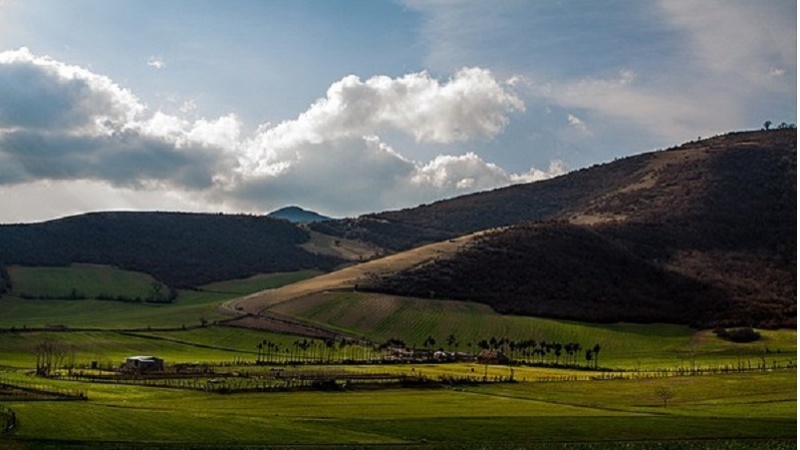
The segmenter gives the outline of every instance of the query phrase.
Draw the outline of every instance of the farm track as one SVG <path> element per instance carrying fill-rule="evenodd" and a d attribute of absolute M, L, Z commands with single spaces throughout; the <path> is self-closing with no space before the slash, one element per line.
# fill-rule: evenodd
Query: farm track
<path fill-rule="evenodd" d="M 380 276 L 423 265 L 440 258 L 447 258 L 485 232 L 479 232 L 467 236 L 427 245 L 415 249 L 359 264 L 313 278 L 273 289 L 264 290 L 253 294 L 227 301 L 220 305 L 218 311 L 233 318 L 228 325 L 309 337 L 325 338 L 332 337 L 350 337 L 333 329 L 305 322 L 294 317 L 274 311 L 276 306 L 317 294 L 333 291 L 357 291 L 359 284 L 368 281 L 371 277 Z M 344 308 L 339 311 L 342 319 L 351 312 Z M 385 317 L 391 317 L 390 312 L 404 306 L 391 307 Z M 369 320 L 365 315 L 361 320 Z"/>
<path fill-rule="evenodd" d="M 226 323 L 227 326 L 246 328 L 272 332 L 276 333 L 293 335 L 310 338 L 325 339 L 343 337 L 353 338 L 351 336 L 323 327 L 303 322 L 287 316 L 282 315 L 269 311 L 265 311 L 259 314 L 247 315 Z"/>

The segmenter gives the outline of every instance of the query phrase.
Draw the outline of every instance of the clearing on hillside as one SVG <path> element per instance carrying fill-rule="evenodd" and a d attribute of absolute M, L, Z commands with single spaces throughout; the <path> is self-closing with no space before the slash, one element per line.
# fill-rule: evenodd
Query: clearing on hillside
<path fill-rule="evenodd" d="M 7 268 L 12 287 L 11 294 L 20 297 L 49 298 L 57 299 L 94 298 L 104 295 L 114 297 L 121 296 L 132 299 L 137 298 L 144 299 L 152 296 L 155 288 L 163 295 L 168 291 L 167 287 L 149 275 L 139 272 L 130 271 L 104 265 L 82 264 L 74 264 L 67 267 L 35 267 L 13 266 Z"/>

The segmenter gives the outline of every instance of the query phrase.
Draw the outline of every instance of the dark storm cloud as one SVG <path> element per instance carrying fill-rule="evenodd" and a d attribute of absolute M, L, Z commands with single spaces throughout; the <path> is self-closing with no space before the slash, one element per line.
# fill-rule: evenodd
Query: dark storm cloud
<path fill-rule="evenodd" d="M 193 148 L 176 149 L 172 143 L 156 138 L 145 136 L 132 131 L 118 133 L 108 136 L 74 136 L 63 133 L 45 133 L 23 130 L 0 135 L 0 159 L 14 168 L 13 172 L 0 169 L 0 184 L 10 184 L 41 179 L 65 180 L 72 179 L 84 179 L 103 180 L 115 185 L 136 186 L 147 180 L 168 181 L 176 185 L 191 189 L 203 189 L 211 186 L 213 176 L 220 164 L 218 157 L 211 149 Z"/>
<path fill-rule="evenodd" d="M 0 181 L 0 185 L 16 184 L 44 179 L 53 180 L 101 180 L 117 186 L 135 187 L 155 181 L 186 189 L 196 190 L 211 187 L 215 173 L 223 169 L 229 170 L 232 162 L 223 148 L 188 137 L 193 130 L 191 124 L 176 118 L 170 122 L 159 116 L 160 123 L 144 115 L 146 108 L 131 92 L 119 86 L 106 77 L 44 57 L 36 57 L 26 49 L 0 54 Z M 179 124 L 169 128 L 165 123 Z"/>

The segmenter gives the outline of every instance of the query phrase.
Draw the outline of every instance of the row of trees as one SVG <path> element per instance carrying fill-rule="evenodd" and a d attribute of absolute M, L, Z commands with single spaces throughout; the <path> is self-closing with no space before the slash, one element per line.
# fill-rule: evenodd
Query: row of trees
<path fill-rule="evenodd" d="M 322 364 L 347 361 L 371 361 L 377 359 L 385 359 L 391 349 L 424 350 L 417 356 L 422 359 L 431 358 L 436 351 L 449 352 L 451 356 L 457 359 L 474 359 L 483 351 L 492 351 L 515 363 L 531 364 L 580 365 L 582 360 L 586 366 L 598 367 L 598 358 L 602 348 L 599 343 L 585 349 L 580 343 L 527 339 L 515 340 L 504 337 L 498 338 L 494 336 L 477 342 L 467 342 L 465 352 L 455 334 L 450 334 L 444 341 L 445 346 L 436 346 L 439 342 L 432 336 L 428 336 L 422 343 L 422 349 L 418 348 L 416 343 L 410 346 L 403 339 L 391 338 L 379 345 L 347 339 L 299 339 L 289 344 L 263 340 L 257 344 L 257 363 L 261 364 L 282 363 L 318 363 Z"/>
<path fill-rule="evenodd" d="M 84 300 L 88 298 L 105 301 L 115 301 L 127 303 L 156 303 L 161 304 L 174 302 L 178 296 L 178 291 L 172 288 L 167 287 L 165 292 L 165 285 L 157 282 L 153 282 L 149 291 L 146 295 L 140 295 L 132 296 L 119 294 L 115 295 L 104 293 L 100 293 L 92 297 L 88 296 L 73 287 L 67 294 L 45 295 L 35 295 L 23 292 L 19 294 L 20 298 L 32 300 L 51 300 L 55 299 L 64 300 Z"/>
<path fill-rule="evenodd" d="M 598 343 L 592 347 L 584 349 L 580 343 L 574 342 L 561 343 L 563 342 L 530 339 L 514 340 L 505 337 L 501 338 L 491 337 L 489 340 L 484 339 L 477 342 L 477 347 L 483 350 L 490 350 L 502 352 L 512 361 L 526 363 L 548 363 L 572 365 L 579 365 L 579 359 L 583 356 L 587 366 L 594 361 L 594 366 L 597 367 L 599 354 L 602 348 Z M 452 350 L 452 346 L 458 347 L 458 342 L 452 333 L 446 340 Z M 472 344 L 467 342 L 467 348 L 471 352 Z"/>
<path fill-rule="evenodd" d="M 781 122 L 776 128 L 777 129 L 792 129 L 796 128 L 796 124 L 792 123 Z M 764 122 L 763 126 L 763 130 L 770 130 L 773 123 L 771 120 L 768 120 Z"/>
<path fill-rule="evenodd" d="M 551 362 L 577 365 L 582 347 L 580 343 L 571 343 L 549 342 L 545 340 L 537 341 L 533 339 L 514 340 L 504 337 L 500 338 L 493 337 L 479 341 L 474 346 L 472 342 L 466 343 L 467 353 L 473 356 L 476 349 L 497 351 L 501 352 L 513 361 L 527 362 L 536 362 L 537 357 L 539 363 Z M 460 343 L 454 334 L 450 334 L 445 341 L 450 352 L 458 351 Z M 587 361 L 591 361 L 601 350 L 600 344 L 596 344 L 593 348 L 587 349 Z M 423 347 L 428 350 L 435 349 L 437 341 L 430 335 L 423 343 Z M 399 342 L 394 339 L 386 342 Z M 444 351 L 444 346 L 438 349 Z"/>
<path fill-rule="evenodd" d="M 323 339 L 308 339 L 296 340 L 290 343 L 282 343 L 263 340 L 256 345 L 257 351 L 256 363 L 260 364 L 281 363 L 301 363 L 306 364 L 310 363 L 329 364 L 334 362 L 351 361 L 364 361 L 374 359 L 378 357 L 372 345 L 348 339 L 338 339 L 333 338 Z"/>

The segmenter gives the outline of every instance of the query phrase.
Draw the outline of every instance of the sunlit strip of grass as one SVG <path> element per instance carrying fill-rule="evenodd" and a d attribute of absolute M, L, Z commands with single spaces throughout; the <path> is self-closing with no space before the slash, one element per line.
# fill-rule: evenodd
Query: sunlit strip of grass
<path fill-rule="evenodd" d="M 366 336 L 379 343 L 391 338 L 403 339 L 408 345 L 419 347 L 430 336 L 436 340 L 435 348 L 451 349 L 445 341 L 452 334 L 459 343 L 453 350 L 477 352 L 480 340 L 508 338 L 513 340 L 530 339 L 564 343 L 579 342 L 584 350 L 575 356 L 579 364 L 585 362 L 585 349 L 600 343 L 599 364 L 606 367 L 650 369 L 685 369 L 698 365 L 712 367 L 744 365 L 754 367 L 762 361 L 768 348 L 770 352 L 764 362 L 784 366 L 796 360 L 796 330 L 762 330 L 762 340 L 748 344 L 737 344 L 721 340 L 709 331 L 698 332 L 686 326 L 663 324 L 597 324 L 529 317 L 499 315 L 484 305 L 474 303 L 385 296 L 377 294 L 349 292 L 326 292 L 292 300 L 273 307 L 277 312 L 358 335 Z M 364 315 L 372 317 L 370 321 L 363 320 Z"/>
<path fill-rule="evenodd" d="M 314 276 L 320 272 L 314 271 L 300 271 L 298 272 L 264 275 L 248 279 L 227 281 L 203 287 L 199 290 L 181 290 L 176 300 L 170 304 L 149 304 L 94 300 L 35 300 L 6 295 L 0 298 L 0 328 L 13 328 L 18 329 L 61 325 L 75 328 L 80 327 L 105 329 L 138 328 L 188 327 L 230 318 L 218 312 L 217 307 L 224 301 L 267 288 L 276 287 Z M 118 271 L 118 269 L 103 268 L 107 271 Z M 73 268 L 59 268 L 67 271 Z M 118 288 L 125 290 L 125 285 Z"/>

